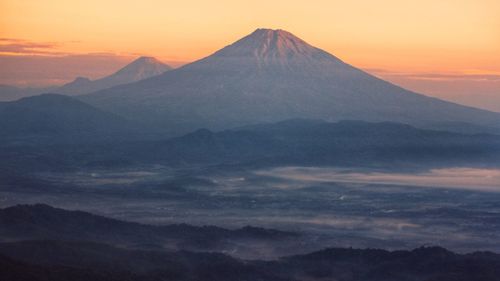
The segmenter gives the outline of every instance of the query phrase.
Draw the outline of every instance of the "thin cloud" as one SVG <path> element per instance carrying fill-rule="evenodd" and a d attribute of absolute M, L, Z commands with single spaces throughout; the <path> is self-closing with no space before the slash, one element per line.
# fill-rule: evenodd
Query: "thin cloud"
<path fill-rule="evenodd" d="M 454 81 L 458 80 L 473 81 L 485 81 L 500 82 L 500 74 L 492 74 L 490 73 L 480 74 L 446 73 L 434 73 L 424 72 L 420 73 L 414 72 L 403 72 L 393 71 L 385 69 L 375 68 L 366 68 L 364 70 L 373 74 L 378 75 L 384 77 L 396 77 L 414 80 L 446 81 Z"/>
<path fill-rule="evenodd" d="M 57 51 L 57 48 L 60 47 L 61 43 L 49 42 L 36 42 L 13 38 L 0 38 L 0 53 L 19 54 L 44 55 L 61 55 L 68 54 L 63 52 Z"/>
<path fill-rule="evenodd" d="M 4 42 L 15 43 L 20 42 L 24 42 L 27 40 L 12 38 L 0 38 L 0 42 Z"/>
<path fill-rule="evenodd" d="M 356 183 L 375 184 L 402 185 L 438 188 L 454 188 L 478 191 L 500 192 L 500 169 L 460 168 L 456 168 L 434 169 L 427 172 L 417 173 L 401 173 L 353 171 L 331 168 L 288 167 L 283 167 L 264 171 L 262 170 L 254 172 L 258 175 L 268 176 L 306 182 L 333 182 Z"/>
<path fill-rule="evenodd" d="M 408 75 L 406 76 L 413 79 L 432 80 L 460 80 L 481 81 L 500 81 L 500 75 L 488 74 L 444 74 L 426 73 L 420 74 Z"/>

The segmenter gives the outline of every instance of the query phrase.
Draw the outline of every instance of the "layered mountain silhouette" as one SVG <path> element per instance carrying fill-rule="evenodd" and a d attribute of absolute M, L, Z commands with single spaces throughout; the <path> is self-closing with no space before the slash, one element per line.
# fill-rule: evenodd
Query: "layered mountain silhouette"
<path fill-rule="evenodd" d="M 61 86 L 57 86 L 38 88 L 34 87 L 30 88 L 23 88 L 7 85 L 0 85 L 0 101 L 13 101 L 25 97 L 37 95 L 43 93 L 57 93 L 71 96 L 89 93 L 113 87 L 114 86 L 130 83 L 149 78 L 163 73 L 173 68 L 152 57 L 140 57 L 116 72 L 108 76 L 95 80 L 91 80 L 85 77 L 78 77 L 73 81 Z"/>
<path fill-rule="evenodd" d="M 344 62 L 332 55 L 307 43 L 290 33 L 282 30 L 258 29 L 249 35 L 205 58 L 155 77 L 134 83 L 115 87 L 80 97 L 82 100 L 100 108 L 178 133 L 184 133 L 197 128 L 221 129 L 261 122 L 273 122 L 293 118 L 308 118 L 332 121 L 347 119 L 371 121 L 391 121 L 411 124 L 424 127 L 432 127 L 438 124 L 465 122 L 477 125 L 498 127 L 500 123 L 500 114 L 455 104 L 412 92 L 375 77 Z"/>
<path fill-rule="evenodd" d="M 498 281 L 500 272 L 500 255 L 488 252 L 479 252 L 467 254 L 457 254 L 440 247 L 423 247 L 412 250 L 389 251 L 376 249 L 331 248 L 304 255 L 286 257 L 276 260 L 267 261 L 259 260 L 243 260 L 219 253 L 152 251 L 125 249 L 100 243 L 80 241 L 44 241 L 0 243 L 0 276 L 5 280 L 33 280 L 38 281 L 83 280 L 119 280 L 142 281 L 167 280 L 194 281 L 214 280 L 227 281 L 232 280 L 251 281 L 255 280 L 270 281 L 283 281 L 287 280 L 306 281 L 336 280 L 351 281 L 363 280 L 372 281 Z"/>
<path fill-rule="evenodd" d="M 130 129 L 132 125 L 128 121 L 121 117 L 101 110 L 93 107 L 74 98 L 57 94 L 43 94 L 36 96 L 23 98 L 19 100 L 10 102 L 0 102 L 0 136 L 5 137 L 50 136 L 65 136 L 73 134 L 105 134 Z"/>
<path fill-rule="evenodd" d="M 261 239 L 281 240 L 289 234 L 280 231 L 249 228 L 227 230 L 216 227 L 189 227 L 185 225 L 163 226 L 151 226 L 117 221 L 78 211 L 68 211 L 44 205 L 21 205 L 0 210 L 0 279 L 5 280 L 127 280 L 143 281 L 162 280 L 267 280 L 271 281 L 290 280 L 338 280 L 353 281 L 357 280 L 384 281 L 465 281 L 474 280 L 497 281 L 500 275 L 500 255 L 489 252 L 478 252 L 467 254 L 457 254 L 440 247 L 422 247 L 412 250 L 401 250 L 391 251 L 376 249 L 331 248 L 300 255 L 292 255 L 270 260 L 255 259 L 246 260 L 216 251 L 191 251 L 184 249 L 177 251 L 162 248 L 148 249 L 127 246 L 125 242 L 137 239 L 145 243 L 152 243 L 178 236 L 191 244 L 212 244 L 221 238 L 236 237 L 257 237 L 247 240 L 247 244 L 262 248 Z M 291 239 L 287 247 L 302 246 L 300 242 Z M 30 237 L 43 237 L 34 240 Z"/>
<path fill-rule="evenodd" d="M 0 166 L 13 167 L 17 170 L 23 170 L 30 167 L 38 171 L 88 167 L 103 168 L 158 164 L 173 167 L 199 166 L 212 167 L 245 167 L 260 168 L 274 166 L 331 166 L 400 169 L 406 169 L 458 166 L 473 167 L 498 167 L 500 163 L 500 136 L 484 134 L 464 134 L 415 128 L 409 125 L 388 122 L 372 123 L 361 121 L 342 121 L 334 123 L 314 120 L 295 119 L 274 123 L 249 126 L 216 132 L 205 129 L 200 129 L 185 135 L 165 140 L 121 140 L 117 142 L 82 145 L 71 140 L 68 144 L 72 149 L 62 149 L 56 146 L 42 147 L 7 146 L 4 150 L 0 149 Z"/>
<path fill-rule="evenodd" d="M 172 69 L 171 67 L 152 57 L 140 57 L 113 74 L 96 80 L 91 80 L 84 77 L 78 77 L 73 81 L 58 88 L 52 91 L 55 93 L 70 95 L 76 95 L 89 93 L 113 87 L 114 86 L 130 83 L 138 81 L 158 75 Z"/>
<path fill-rule="evenodd" d="M 128 155 L 137 159 L 147 159 L 147 161 L 175 164 L 181 163 L 230 165 L 243 164 L 259 166 L 288 165 L 375 166 L 381 167 L 388 165 L 393 167 L 409 165 L 443 166 L 450 165 L 499 165 L 500 137 L 495 135 L 475 135 L 420 129 L 405 124 L 388 122 L 372 123 L 361 121 L 342 121 L 333 123 L 316 120 L 293 119 L 276 123 L 255 125 L 217 132 L 201 129 L 186 135 L 162 142 L 145 144 Z"/>
<path fill-rule="evenodd" d="M 231 230 L 214 226 L 196 226 L 185 224 L 173 224 L 161 226 L 148 225 L 117 220 L 96 215 L 81 211 L 72 211 L 56 208 L 42 204 L 34 205 L 19 205 L 0 209 L 0 241 L 44 240 L 89 241 L 113 244 L 119 244 L 125 247 L 139 248 L 176 249 L 180 248 L 202 250 L 221 250 L 227 248 L 236 248 L 238 241 L 243 244 L 247 241 L 260 241 L 260 243 L 299 238 L 299 234 L 290 232 L 247 226 L 237 229 Z"/>

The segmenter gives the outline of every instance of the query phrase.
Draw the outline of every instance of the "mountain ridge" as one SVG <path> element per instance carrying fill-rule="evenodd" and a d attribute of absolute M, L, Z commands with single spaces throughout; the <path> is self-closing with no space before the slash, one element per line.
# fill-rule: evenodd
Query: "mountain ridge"
<path fill-rule="evenodd" d="M 492 252 L 455 253 L 439 246 L 423 246 L 412 250 L 406 249 L 393 250 L 326 247 L 301 254 L 288 254 L 284 256 L 269 258 L 267 250 L 250 260 L 219 249 L 204 251 L 190 249 L 183 243 L 179 249 L 127 247 L 122 238 L 131 238 L 131 230 L 138 226 L 160 229 L 162 227 L 127 223 L 121 228 L 115 228 L 116 221 L 80 211 L 68 211 L 38 204 L 36 205 L 21 205 L 0 209 L 0 276 L 9 280 L 126 280 L 144 281 L 163 280 L 182 280 L 191 281 L 212 279 L 217 280 L 306 280 L 315 281 L 340 279 L 347 281 L 363 280 L 378 281 L 429 281 L 433 280 L 448 281 L 466 281 L 473 280 L 498 281 L 500 274 L 500 255 Z M 195 228 L 187 235 L 182 231 L 178 232 L 178 237 L 184 237 L 190 245 L 211 244 L 222 229 L 212 226 Z M 33 225 L 47 224 L 45 239 L 33 237 L 13 237 L 8 235 L 8 231 L 13 229 L 27 234 Z M 77 233 L 85 232 L 87 236 L 76 236 L 69 240 L 62 236 L 57 236 L 62 228 Z M 143 232 L 140 241 L 155 242 L 151 232 Z M 258 248 L 263 246 L 255 240 L 245 240 L 245 244 Z M 115 234 L 102 241 L 100 233 L 107 231 Z M 286 243 L 288 248 L 302 244 L 294 239 Z M 86 228 L 89 224 L 89 217 L 91 222 L 102 221 L 93 227 Z M 81 217 L 86 217 L 81 226 Z M 255 231 L 242 228 L 241 231 Z M 277 241 L 283 242 L 278 236 Z"/>
<path fill-rule="evenodd" d="M 186 165 L 221 167 L 256 167 L 260 168 L 279 166 L 341 166 L 386 169 L 424 169 L 453 166 L 458 167 L 498 167 L 500 163 L 500 136 L 492 134 L 469 134 L 416 128 L 407 124 L 388 122 L 373 123 L 362 121 L 353 121 L 327 122 L 320 120 L 293 119 L 274 123 L 257 124 L 219 131 L 204 129 L 198 129 L 182 136 L 168 139 L 134 140 L 97 144 L 81 147 L 74 141 L 68 144 L 73 148 L 70 153 L 64 149 L 40 147 L 32 150 L 19 146 L 0 152 L 0 162 L 7 166 L 16 163 L 17 168 L 35 167 L 39 170 L 82 167 L 89 168 L 118 167 L 142 164 L 164 165 L 174 167 L 186 167 Z M 22 153 L 26 156 L 21 159 L 16 156 Z"/>
<path fill-rule="evenodd" d="M 0 240 L 16 241 L 31 240 L 46 240 L 83 241 L 103 242 L 112 244 L 116 243 L 129 248 L 152 248 L 162 249 L 167 248 L 177 250 L 181 246 L 186 249 L 201 250 L 211 250 L 233 248 L 248 240 L 257 240 L 263 243 L 281 240 L 300 238 L 299 233 L 249 226 L 233 229 L 229 229 L 208 225 L 198 226 L 180 223 L 181 224 L 151 225 L 114 219 L 82 211 L 61 209 L 44 204 L 35 204 L 33 205 L 16 205 L 0 209 Z"/>

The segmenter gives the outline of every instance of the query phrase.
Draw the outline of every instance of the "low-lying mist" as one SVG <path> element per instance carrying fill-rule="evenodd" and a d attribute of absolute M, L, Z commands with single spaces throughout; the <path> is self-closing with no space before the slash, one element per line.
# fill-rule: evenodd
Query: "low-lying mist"
<path fill-rule="evenodd" d="M 366 247 L 391 249 L 412 248 L 427 244 L 438 245 L 462 252 L 481 250 L 500 251 L 500 201 L 499 170 L 470 168 L 450 168 L 411 173 L 393 173 L 367 170 L 303 167 L 282 167 L 265 170 L 189 169 L 175 169 L 159 166 L 143 166 L 130 169 L 88 170 L 75 173 L 44 173 L 0 183 L 0 207 L 6 207 L 16 204 L 43 203 L 68 209 L 77 209 L 124 220 L 155 224 L 186 223 L 196 225 L 215 225 L 228 228 L 236 228 L 249 225 L 303 233 L 307 237 L 298 251 L 307 251 L 331 246 L 344 247 Z"/>
<path fill-rule="evenodd" d="M 454 188 L 481 191 L 500 192 L 500 169 L 461 168 L 455 168 L 433 169 L 424 172 L 412 173 L 388 172 L 387 171 L 381 172 L 365 170 L 351 170 L 335 168 L 313 167 L 283 167 L 273 169 L 258 171 L 257 174 L 262 175 L 301 181 L 308 182 L 332 182 L 361 183 L 416 186 L 429 187 Z"/>

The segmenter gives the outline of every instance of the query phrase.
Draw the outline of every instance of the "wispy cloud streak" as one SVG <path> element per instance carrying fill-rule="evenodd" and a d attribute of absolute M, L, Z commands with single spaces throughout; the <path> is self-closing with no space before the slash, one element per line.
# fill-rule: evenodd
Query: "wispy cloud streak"
<path fill-rule="evenodd" d="M 49 42 L 37 42 L 29 41 L 21 39 L 13 38 L 0 38 L 0 53 L 19 54 L 44 55 L 63 55 L 68 53 L 56 50 L 61 46 L 61 43 Z"/>

